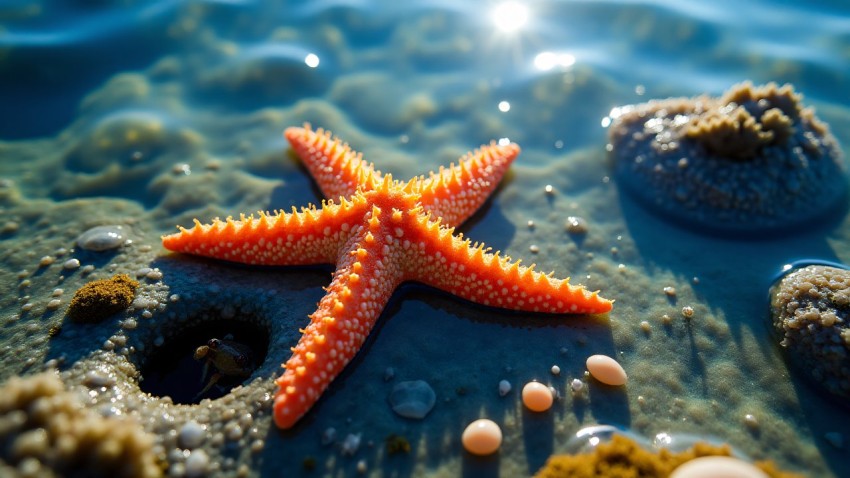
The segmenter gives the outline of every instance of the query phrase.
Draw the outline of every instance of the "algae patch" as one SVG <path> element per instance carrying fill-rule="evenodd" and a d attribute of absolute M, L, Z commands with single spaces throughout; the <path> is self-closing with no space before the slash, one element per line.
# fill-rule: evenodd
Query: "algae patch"
<path fill-rule="evenodd" d="M 127 308 L 132 302 L 139 283 L 125 274 L 118 274 L 109 279 L 93 281 L 80 288 L 75 294 L 71 301 L 67 314 L 72 321 L 80 323 L 94 323 L 99 322 L 110 316 Z"/>

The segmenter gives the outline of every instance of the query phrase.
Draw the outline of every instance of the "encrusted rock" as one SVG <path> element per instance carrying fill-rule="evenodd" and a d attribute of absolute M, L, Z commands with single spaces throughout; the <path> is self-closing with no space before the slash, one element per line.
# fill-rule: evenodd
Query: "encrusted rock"
<path fill-rule="evenodd" d="M 747 82 L 733 87 L 721 97 L 674 98 L 615 108 L 610 113 L 612 122 L 608 133 L 617 182 L 646 206 L 677 221 L 716 230 L 745 232 L 792 228 L 826 216 L 841 206 L 847 190 L 846 169 L 839 146 L 826 124 L 816 118 L 812 109 L 803 106 L 801 97 L 790 85 L 778 86 L 772 83 L 758 88 Z"/>

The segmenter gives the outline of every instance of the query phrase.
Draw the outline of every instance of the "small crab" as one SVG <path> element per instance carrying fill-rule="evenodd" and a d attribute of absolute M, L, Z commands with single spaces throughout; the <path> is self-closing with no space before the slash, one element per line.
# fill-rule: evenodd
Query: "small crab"
<path fill-rule="evenodd" d="M 194 353 L 194 360 L 205 360 L 201 382 L 205 380 L 212 367 L 214 372 L 205 386 L 196 396 L 196 398 L 203 396 L 207 392 L 223 378 L 247 378 L 255 369 L 252 351 L 247 345 L 231 340 L 232 336 L 228 334 L 224 339 L 211 338 L 206 345 L 198 346 Z"/>

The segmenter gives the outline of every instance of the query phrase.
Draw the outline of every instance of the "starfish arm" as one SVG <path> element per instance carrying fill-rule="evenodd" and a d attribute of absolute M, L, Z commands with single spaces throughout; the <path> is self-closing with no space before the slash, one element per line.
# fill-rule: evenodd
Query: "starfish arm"
<path fill-rule="evenodd" d="M 420 201 L 425 210 L 442 219 L 444 224 L 457 227 L 476 211 L 487 199 L 498 185 L 510 165 L 520 152 L 520 147 L 514 143 L 502 146 L 492 143 L 462 157 L 457 164 L 452 164 L 447 168 L 441 167 L 437 173 L 432 172 L 428 178 L 417 178 L 408 183 L 408 190 L 421 195 Z"/>
<path fill-rule="evenodd" d="M 603 298 L 581 286 L 570 285 L 569 279 L 560 279 L 534 271 L 532 267 L 522 266 L 506 257 L 491 253 L 482 245 L 473 245 L 469 240 L 453 234 L 453 229 L 444 227 L 424 216 L 420 216 L 420 239 L 416 248 L 411 248 L 406 263 L 406 279 L 421 282 L 479 304 L 515 310 L 549 313 L 592 314 L 606 313 L 612 309 L 613 302 Z"/>
<path fill-rule="evenodd" d="M 306 166 L 326 198 L 350 197 L 359 189 L 368 190 L 373 185 L 380 182 L 382 178 L 381 172 L 375 169 L 374 165 L 363 160 L 361 154 L 354 151 L 345 143 L 336 138 L 332 137 L 331 133 L 320 128 L 314 132 L 308 123 L 303 128 L 291 127 L 285 130 L 284 135 L 291 145 L 294 151 Z"/>
<path fill-rule="evenodd" d="M 228 218 L 224 221 L 217 219 L 211 224 L 201 224 L 196 218 L 194 227 L 188 229 L 180 227 L 180 232 L 162 237 L 164 247 L 173 251 L 250 264 L 275 265 L 304 265 L 336 262 L 340 249 L 369 208 L 362 196 L 354 196 L 351 201 L 343 199 L 341 203 L 325 202 L 321 209 L 305 208 L 298 212 L 293 208 L 292 212 L 273 215 L 260 212 L 258 218 L 241 216 L 239 220 Z"/>
<path fill-rule="evenodd" d="M 276 381 L 278 388 L 274 402 L 274 418 L 277 425 L 284 429 L 290 428 L 311 408 L 331 382 L 355 356 L 371 331 L 393 291 L 400 282 L 400 277 L 385 256 L 384 242 L 376 235 L 367 232 L 357 237 L 351 252 L 343 256 L 326 294 L 320 301 L 317 308 L 297 345 L 292 349 L 293 354 L 284 366 L 286 370 Z"/>

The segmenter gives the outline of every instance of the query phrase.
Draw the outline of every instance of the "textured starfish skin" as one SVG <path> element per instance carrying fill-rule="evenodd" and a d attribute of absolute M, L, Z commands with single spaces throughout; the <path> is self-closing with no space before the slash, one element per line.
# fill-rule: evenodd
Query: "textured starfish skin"
<path fill-rule="evenodd" d="M 485 146 L 445 169 L 404 183 L 385 176 L 329 133 L 305 128 L 287 128 L 285 135 L 326 196 L 334 199 L 322 202 L 322 207 L 267 214 L 202 224 L 196 220 L 194 227 L 163 237 L 163 245 L 170 250 L 242 263 L 272 265 L 337 264 L 333 277 L 286 365 L 285 371 L 276 381 L 278 388 L 274 404 L 274 420 L 280 428 L 290 428 L 310 409 L 330 383 L 360 349 L 396 287 L 406 281 L 418 281 L 479 304 L 523 311 L 553 313 L 606 313 L 613 303 L 583 288 L 523 266 L 455 233 L 453 227 L 463 222 L 487 199 L 519 152 L 517 144 Z"/>

